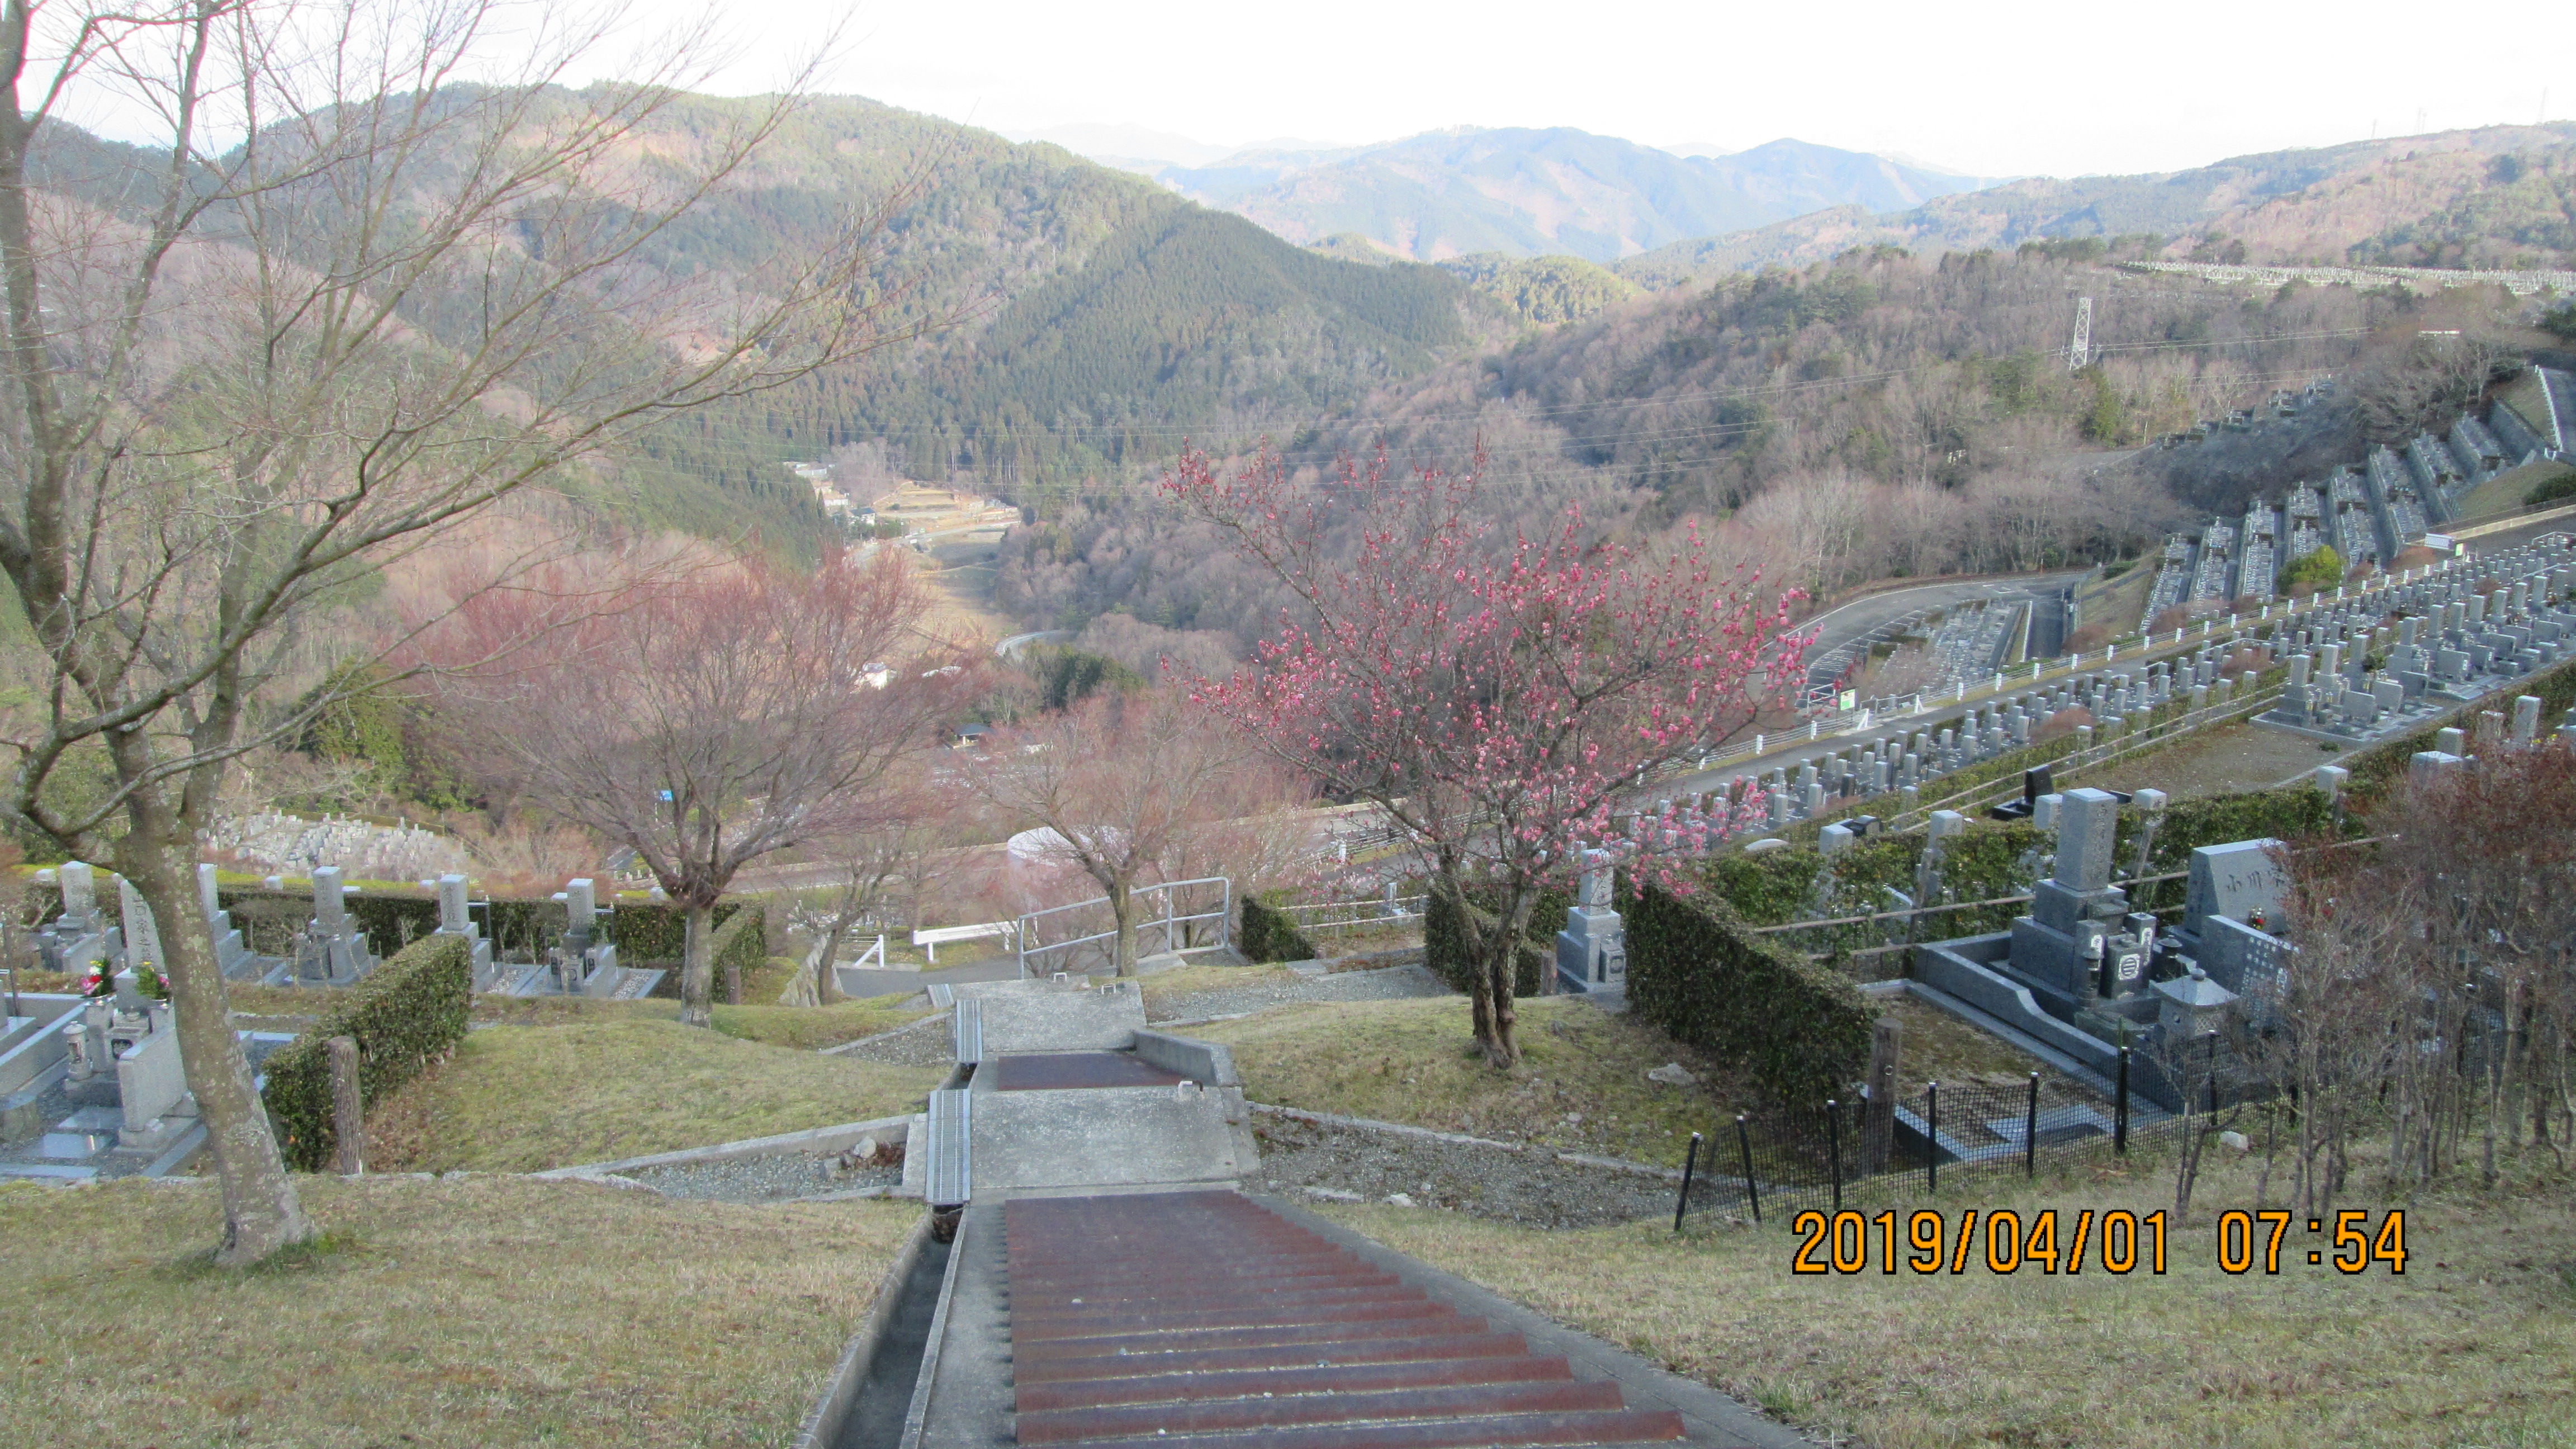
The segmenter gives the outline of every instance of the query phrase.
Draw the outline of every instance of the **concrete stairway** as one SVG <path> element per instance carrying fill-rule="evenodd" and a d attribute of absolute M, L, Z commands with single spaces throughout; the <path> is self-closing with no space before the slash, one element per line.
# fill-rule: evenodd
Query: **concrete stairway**
<path fill-rule="evenodd" d="M 1616 1381 L 1577 1379 L 1566 1357 L 1533 1355 L 1522 1334 L 1493 1328 L 1231 1191 L 1013 1201 L 1005 1210 L 1017 1443 L 1108 1447 L 1178 1442 L 1207 1449 L 1287 1449 L 1656 1443 L 1685 1438 L 1682 1416 L 1668 1409 L 1630 1410 Z"/>
<path fill-rule="evenodd" d="M 1258 1163 L 1240 1085 L 1225 1047 L 1147 1030 L 1134 984 L 1054 982 L 960 991 L 957 1035 L 964 1086 L 940 1092 L 907 1179 L 955 1229 L 900 1434 L 874 1433 L 892 1414 L 859 1415 L 829 1440 L 840 1449 L 989 1449 L 1011 1443 L 1093 1449 L 1146 1444 L 1214 1449 L 1463 1449 L 1474 1445 L 1789 1444 L 1800 1442 L 1703 1386 L 1688 1384 L 1316 1218 L 1248 1199 L 1234 1185 Z"/>

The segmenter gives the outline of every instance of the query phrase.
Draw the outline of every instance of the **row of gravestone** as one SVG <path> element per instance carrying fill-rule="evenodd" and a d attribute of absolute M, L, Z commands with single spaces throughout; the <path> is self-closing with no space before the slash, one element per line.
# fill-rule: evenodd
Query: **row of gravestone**
<path fill-rule="evenodd" d="M 2328 729 L 2350 739 L 2386 732 L 2406 717 L 2453 704 L 2555 663 L 2576 651 L 2576 609 L 2562 605 L 2576 590 L 2567 539 L 2555 538 L 2464 561 L 2412 582 L 2324 604 L 2275 630 L 2273 652 L 2316 653 L 2291 669 L 2307 714 L 2293 717 L 2269 711 L 2262 720 L 2312 730 L 2323 706 L 2324 682 L 2305 676 L 2323 659 L 2326 673 L 2359 686 L 2345 736 L 2341 713 Z M 1667 849 L 1802 822 L 1859 799 L 1894 793 L 1901 813 L 1917 809 L 1923 784 L 2030 744 L 2039 725 L 2067 710 L 2083 709 L 2095 723 L 2075 727 L 2079 752 L 2144 712 L 2181 702 L 2193 711 L 2232 703 L 2236 685 L 2221 672 L 2243 641 L 2213 638 L 2183 659 L 2097 670 L 1975 707 L 1956 726 L 1844 748 L 1806 765 L 1774 768 L 1766 777 L 1735 775 L 1722 790 L 1663 800 L 1627 835 Z M 2387 654 L 2387 668 L 2368 672 L 2365 658 L 2373 651 Z M 2425 617 L 2384 623 L 2391 612 Z M 2447 677 L 2432 671 L 2470 665 Z"/>
<path fill-rule="evenodd" d="M 499 963 L 474 920 L 466 876 L 450 872 L 433 882 L 440 917 L 436 933 L 470 940 L 474 990 L 513 995 L 567 995 L 629 1000 L 649 993 L 666 972 L 621 966 L 614 943 L 600 939 L 602 912 L 591 879 L 575 879 L 556 898 L 567 906 L 568 929 L 543 961 L 521 964 Z M 312 914 L 295 934 L 290 956 L 270 957 L 253 953 L 218 895 L 216 866 L 198 866 L 198 902 L 225 979 L 271 986 L 347 986 L 363 978 L 380 964 L 346 906 L 351 892 L 337 867 L 316 867 L 312 880 Z M 37 873 L 39 881 L 58 887 L 64 909 L 36 933 L 35 948 L 42 969 L 107 979 L 140 968 L 157 973 L 165 959 L 150 908 L 131 884 L 119 877 L 120 918 L 111 924 L 99 908 L 94 867 L 78 861 Z M 280 889 L 283 880 L 272 876 L 266 884 Z"/>
<path fill-rule="evenodd" d="M 2357 740 L 2388 731 L 2409 717 L 2477 697 L 2576 655 L 2576 608 L 2566 603 L 2576 591 L 2576 568 L 2555 545 L 2531 545 L 2394 590 L 2393 597 L 2375 598 L 2368 614 L 2331 608 L 2287 637 L 2289 680 L 2280 705 L 2259 720 L 2327 738 Z M 2393 624 L 2382 623 L 2383 610 L 2402 614 Z"/>

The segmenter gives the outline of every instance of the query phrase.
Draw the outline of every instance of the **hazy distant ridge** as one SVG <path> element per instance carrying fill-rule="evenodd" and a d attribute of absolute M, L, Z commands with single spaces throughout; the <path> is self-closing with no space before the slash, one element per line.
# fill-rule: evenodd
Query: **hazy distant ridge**
<path fill-rule="evenodd" d="M 1290 241 L 1309 243 L 1354 233 L 1394 256 L 1432 261 L 1489 251 L 1521 256 L 1568 254 L 1606 263 L 1690 238 L 1750 228 L 1842 204 L 1889 212 L 1994 183 L 1990 179 L 1948 175 L 1870 155 L 1785 139 L 1719 157 L 1688 156 L 1570 128 L 1446 130 L 1359 148 L 1242 150 L 1209 163 L 1156 165 L 1127 156 L 1102 158 L 1145 171 L 1190 198 L 1244 215 Z M 1105 129 L 1096 140 L 1144 148 L 1155 138 L 1114 136 Z"/>

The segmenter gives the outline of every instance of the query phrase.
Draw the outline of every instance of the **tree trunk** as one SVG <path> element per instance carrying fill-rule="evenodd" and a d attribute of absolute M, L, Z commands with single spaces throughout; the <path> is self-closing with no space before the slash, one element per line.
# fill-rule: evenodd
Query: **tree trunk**
<path fill-rule="evenodd" d="M 1132 893 L 1128 882 L 1122 879 L 1106 885 L 1107 901 L 1112 914 L 1115 928 L 1113 944 L 1116 975 L 1123 977 L 1135 976 L 1136 952 L 1136 933 Z"/>
<path fill-rule="evenodd" d="M 1490 939 L 1485 943 L 1481 973 L 1491 994 L 1491 1036 L 1483 1044 L 1488 1064 L 1505 1071 L 1519 1065 L 1519 1054 L 1516 1037 L 1516 957 L 1535 903 L 1535 895 L 1525 889 L 1507 898 L 1507 909 L 1499 915 Z"/>
<path fill-rule="evenodd" d="M 170 842 L 183 837 L 159 786 L 146 786 L 128 798 L 131 829 L 115 848 L 119 869 L 151 907 L 161 938 L 185 1077 L 206 1130 L 221 1188 L 225 1222 L 215 1261 L 225 1267 L 247 1267 L 284 1248 L 310 1240 L 315 1233 L 283 1160 L 230 1020 L 228 996 L 206 922 L 196 908 L 193 890 L 182 888 L 173 868 Z M 113 737 L 112 753 L 123 776 L 144 748 L 138 736 Z"/>
<path fill-rule="evenodd" d="M 711 957 L 712 911 L 710 905 L 691 902 L 685 908 L 684 953 L 681 984 L 682 1007 L 679 1020 L 685 1026 L 711 1027 L 712 962 Z"/>
<path fill-rule="evenodd" d="M 834 967 L 839 949 L 848 934 L 848 926 L 844 924 L 835 926 L 825 934 L 814 986 L 815 1004 L 828 1005 L 846 999 L 837 984 L 837 975 Z"/>

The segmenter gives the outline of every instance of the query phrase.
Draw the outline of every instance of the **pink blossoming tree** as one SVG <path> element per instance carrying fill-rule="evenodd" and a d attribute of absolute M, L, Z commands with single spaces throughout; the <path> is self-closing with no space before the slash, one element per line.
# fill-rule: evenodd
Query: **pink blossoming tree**
<path fill-rule="evenodd" d="M 1412 841 L 1435 891 L 1464 923 L 1477 1042 L 1495 1067 L 1516 1065 L 1513 956 L 1541 891 L 1570 879 L 1577 843 L 1606 844 L 1650 773 L 1701 754 L 1745 728 L 1798 677 L 1801 646 L 1788 634 L 1790 594 L 1766 593 L 1746 570 L 1717 574 L 1694 530 L 1650 551 L 1602 539 L 1570 507 L 1543 533 L 1498 538 L 1474 516 L 1482 460 L 1462 474 L 1346 462 L 1325 486 L 1298 486 L 1267 452 L 1231 473 L 1190 451 L 1163 483 L 1166 494 L 1280 579 L 1305 605 L 1244 669 L 1225 681 L 1199 680 L 1193 694 L 1314 777 L 1328 794 L 1374 802 Z"/>

